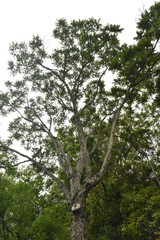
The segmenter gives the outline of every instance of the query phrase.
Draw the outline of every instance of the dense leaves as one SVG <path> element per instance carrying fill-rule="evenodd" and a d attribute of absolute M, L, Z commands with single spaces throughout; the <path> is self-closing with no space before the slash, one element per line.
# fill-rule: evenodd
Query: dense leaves
<path fill-rule="evenodd" d="M 45 181 L 43 181 L 41 176 L 36 177 L 32 169 L 18 171 L 14 170 L 16 173 L 16 177 L 11 174 L 4 173 L 0 175 L 0 239 L 4 239 L 9 240 L 13 239 L 17 240 L 23 240 L 34 239 L 32 240 L 43 239 L 45 240 L 50 239 L 69 239 L 69 229 L 70 217 L 67 206 L 62 197 L 61 198 L 57 196 L 58 192 L 56 187 L 50 189 L 50 194 L 47 194 L 48 185 L 45 186 Z"/>

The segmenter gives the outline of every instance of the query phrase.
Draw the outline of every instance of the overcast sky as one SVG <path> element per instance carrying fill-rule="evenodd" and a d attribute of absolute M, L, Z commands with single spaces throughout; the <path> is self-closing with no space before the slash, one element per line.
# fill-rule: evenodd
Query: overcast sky
<path fill-rule="evenodd" d="M 2 88 L 4 81 L 8 79 L 7 63 L 9 59 L 9 53 L 8 49 L 9 45 L 12 41 L 27 41 L 31 39 L 33 35 L 39 34 L 46 42 L 50 39 L 51 34 L 55 24 L 56 19 L 62 18 L 66 18 L 67 20 L 88 18 L 93 17 L 98 19 L 100 18 L 104 24 L 108 23 L 119 24 L 125 29 L 122 36 L 124 41 L 129 43 L 132 39 L 135 34 L 136 28 L 136 22 L 144 8 L 148 8 L 150 6 L 154 4 L 155 0 L 0 0 L 0 29 L 1 33 L 0 42 L 0 88 Z"/>

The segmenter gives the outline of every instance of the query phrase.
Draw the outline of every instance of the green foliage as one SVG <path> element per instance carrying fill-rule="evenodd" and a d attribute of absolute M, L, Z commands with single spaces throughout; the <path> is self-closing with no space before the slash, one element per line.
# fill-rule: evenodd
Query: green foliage
<path fill-rule="evenodd" d="M 88 217 L 88 222 L 89 238 L 90 240 L 97 239 L 97 238 L 103 240 L 105 239 L 110 240 L 117 239 L 121 239 L 121 222 L 122 222 L 120 210 L 121 194 L 119 187 L 117 183 L 111 183 L 103 182 L 97 186 L 89 196 L 87 201 L 88 211 L 87 213 Z M 112 179 L 108 179 L 109 182 Z"/>
<path fill-rule="evenodd" d="M 160 201 L 159 195 L 160 191 L 159 190 L 155 190 L 155 186 L 148 186 L 138 191 L 136 190 L 131 191 L 127 193 L 124 193 L 123 198 L 121 205 L 121 210 L 124 221 L 122 228 L 123 239 L 144 239 L 148 240 L 153 239 L 158 239 L 160 235 L 160 229 L 159 227 L 160 221 L 159 206 L 160 208 L 159 199 Z"/>
<path fill-rule="evenodd" d="M 20 175 L 19 173 L 14 171 L 15 172 L 10 172 L 10 175 L 7 175 L 7 173 L 1 175 L 0 184 L 1 199 L 0 204 L 1 202 L 0 210 L 1 208 L 0 217 L 0 228 L 1 228 L 0 232 L 2 233 L 3 239 L 29 239 L 32 234 L 31 227 L 33 222 L 36 217 L 38 209 L 40 198 L 39 193 L 42 188 L 42 181 L 38 178 L 34 178 L 32 174 L 32 181 L 28 175 L 25 179 L 26 173 L 23 172 L 23 180 L 20 179 Z M 18 175 L 19 179 L 17 180 Z M 29 180 L 26 178 L 29 177 Z M 27 172 L 29 173 L 29 169 Z"/>
<path fill-rule="evenodd" d="M 147 162 L 143 162 L 141 158 L 139 161 L 127 161 L 122 164 L 118 161 L 114 169 L 112 166 L 102 182 L 89 194 L 87 201 L 87 209 L 89 237 L 90 240 L 95 239 L 119 240 L 122 239 L 124 240 L 135 239 L 139 240 L 144 239 L 148 240 L 153 239 L 159 239 L 160 229 L 159 230 L 160 218 L 159 210 L 160 198 L 160 186 L 156 180 L 150 167 Z M 158 167 L 155 164 L 154 167 Z"/>
<path fill-rule="evenodd" d="M 69 240 L 70 232 L 70 227 L 69 214 L 67 209 L 65 203 L 58 203 L 44 209 L 41 214 L 36 220 L 33 224 L 32 229 L 33 227 L 33 239 L 39 239 L 48 240 L 53 239 L 58 240 L 62 239 L 63 240 Z"/>
<path fill-rule="evenodd" d="M 8 176 L 6 173 L 0 176 L 0 238 L 9 240 L 12 239 L 18 240 L 17 239 L 27 240 L 30 239 L 41 239 L 45 240 L 50 239 L 69 239 L 70 223 L 70 216 L 69 212 L 68 207 L 64 201 L 62 195 L 61 198 L 59 192 L 56 186 L 52 187 L 49 194 L 42 193 L 44 185 L 41 177 L 36 177 L 34 173 L 33 169 L 24 170 L 18 173 L 17 174 L 18 179 L 15 181 L 12 175 Z"/>

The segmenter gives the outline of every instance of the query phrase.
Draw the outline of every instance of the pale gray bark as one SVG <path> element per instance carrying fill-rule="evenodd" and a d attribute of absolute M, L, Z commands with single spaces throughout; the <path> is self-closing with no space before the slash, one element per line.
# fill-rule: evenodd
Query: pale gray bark
<path fill-rule="evenodd" d="M 71 211 L 72 209 L 71 216 L 71 240 L 87 240 L 87 235 L 86 218 L 86 198 L 82 198 L 84 199 L 77 199 L 77 203 L 75 202 L 72 206 Z"/>

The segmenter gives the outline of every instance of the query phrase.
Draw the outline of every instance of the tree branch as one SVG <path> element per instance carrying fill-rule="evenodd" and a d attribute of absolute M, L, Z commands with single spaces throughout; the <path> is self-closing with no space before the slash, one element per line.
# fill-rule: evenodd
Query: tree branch
<path fill-rule="evenodd" d="M 155 65 L 158 60 L 156 60 L 152 65 L 151 67 L 147 69 L 147 71 L 144 75 L 142 79 L 136 83 L 135 82 L 138 78 L 139 77 L 141 72 L 144 68 L 144 65 L 141 67 L 136 76 L 130 84 L 127 90 L 123 100 L 118 108 L 115 112 L 113 118 L 113 120 L 110 134 L 107 151 L 102 165 L 100 171 L 91 178 L 86 181 L 79 193 L 79 194 L 83 194 L 88 192 L 91 187 L 95 186 L 96 184 L 100 182 L 101 178 L 102 179 L 106 169 L 107 164 L 110 158 L 113 146 L 113 140 L 117 122 L 120 114 L 120 112 L 125 103 L 127 102 L 130 95 L 135 89 L 135 85 L 136 86 L 142 83 L 146 78 L 145 78 L 148 73 Z M 154 46 L 147 56 L 145 61 L 145 65 L 146 64 L 149 57 L 151 55 L 155 48 L 159 40 L 158 39 L 156 43 Z"/>
<path fill-rule="evenodd" d="M 22 119 L 31 123 L 35 126 L 38 126 L 38 130 L 41 130 L 47 133 L 51 138 L 54 144 L 56 151 L 56 152 L 58 156 L 58 160 L 60 165 L 66 174 L 68 178 L 69 178 L 72 173 L 72 167 L 69 159 L 65 153 L 65 152 L 62 145 L 58 139 L 58 138 L 53 135 L 50 130 L 47 126 L 42 120 L 35 110 L 32 107 L 31 109 L 33 110 L 34 114 L 37 118 L 41 124 L 40 126 L 38 123 L 36 123 L 30 118 L 23 116 L 23 115 L 20 111 L 15 108 L 13 109 L 18 112 Z M 66 164 L 64 163 L 63 158 L 65 159 L 66 163 Z"/>
<path fill-rule="evenodd" d="M 64 75 L 63 78 L 54 70 L 48 67 L 43 65 L 44 64 L 38 63 L 38 65 L 39 65 L 43 68 L 53 73 L 53 75 L 57 77 L 65 86 L 68 92 L 68 93 L 72 99 L 72 92 L 68 85 L 65 81 Z"/>
<path fill-rule="evenodd" d="M 105 155 L 103 163 L 99 173 L 100 177 L 101 178 L 102 178 L 106 169 L 106 167 L 107 163 L 110 158 L 113 145 L 113 140 L 116 127 L 117 121 L 118 120 L 121 108 L 118 108 L 114 114 L 113 119 L 111 130 L 108 144 L 107 151 L 106 155 Z"/>
<path fill-rule="evenodd" d="M 96 91 L 94 95 L 93 96 L 93 97 L 89 103 L 88 103 L 79 111 L 79 115 L 82 115 L 83 111 L 91 105 L 94 101 L 98 93 L 99 82 L 100 82 L 102 78 L 105 74 L 108 68 L 107 66 L 106 68 L 103 72 L 99 78 L 97 82 Z"/>
<path fill-rule="evenodd" d="M 102 124 L 107 116 L 112 115 L 110 114 L 106 114 L 102 120 L 101 121 L 99 125 L 99 127 L 97 139 L 92 149 L 89 153 L 91 156 L 93 154 L 97 147 L 100 140 L 100 137 Z M 94 129 L 88 134 L 87 139 L 88 141 L 89 138 L 94 132 L 97 127 L 97 126 L 99 124 L 95 125 Z"/>
<path fill-rule="evenodd" d="M 61 181 L 52 173 L 45 167 L 41 164 L 35 160 L 31 157 L 30 157 L 27 155 L 22 153 L 15 149 L 9 147 L 5 145 L 4 146 L 1 142 L 1 147 L 2 147 L 4 151 L 10 151 L 17 154 L 18 155 L 29 160 L 26 161 L 29 161 L 36 166 L 43 172 L 59 185 L 63 191 L 68 202 L 69 204 L 71 201 L 71 200 L 70 196 L 69 191 L 63 183 L 62 181 Z"/>

